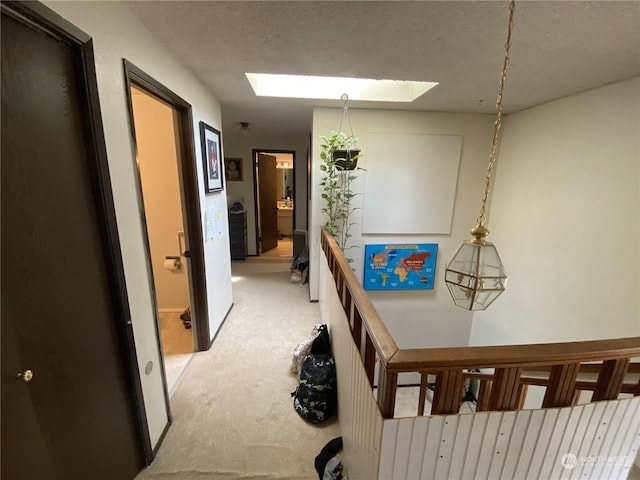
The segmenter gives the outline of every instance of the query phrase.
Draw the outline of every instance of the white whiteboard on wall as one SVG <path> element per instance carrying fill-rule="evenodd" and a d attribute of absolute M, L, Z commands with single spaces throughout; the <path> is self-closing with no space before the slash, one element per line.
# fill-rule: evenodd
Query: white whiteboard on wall
<path fill-rule="evenodd" d="M 367 142 L 366 157 L 366 170 L 363 196 L 362 234 L 450 234 L 463 137 L 454 135 L 369 134 Z"/>

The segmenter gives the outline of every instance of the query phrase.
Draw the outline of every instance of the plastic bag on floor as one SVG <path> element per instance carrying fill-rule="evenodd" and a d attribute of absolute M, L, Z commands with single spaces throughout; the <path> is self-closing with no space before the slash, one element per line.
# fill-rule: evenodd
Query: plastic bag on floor
<path fill-rule="evenodd" d="M 319 336 L 321 324 L 316 324 L 313 328 L 311 333 L 309 337 L 298 344 L 296 348 L 294 349 L 292 359 L 292 363 L 290 369 L 293 374 L 299 375 L 304 358 L 310 353 L 315 339 Z"/>
<path fill-rule="evenodd" d="M 305 266 L 304 270 L 296 269 L 290 269 L 290 283 L 295 284 L 301 285 L 305 284 L 308 276 L 308 268 Z"/>
<path fill-rule="evenodd" d="M 291 265 L 290 270 L 290 283 L 295 284 L 305 284 L 307 279 L 308 273 L 309 259 L 308 248 L 305 246 L 294 259 Z"/>

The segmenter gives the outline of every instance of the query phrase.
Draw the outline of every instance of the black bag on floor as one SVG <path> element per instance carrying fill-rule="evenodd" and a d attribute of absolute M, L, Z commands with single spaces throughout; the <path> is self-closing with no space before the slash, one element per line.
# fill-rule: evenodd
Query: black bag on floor
<path fill-rule="evenodd" d="M 185 309 L 185 310 L 180 316 L 181 319 L 183 323 L 183 325 L 185 329 L 190 329 L 191 327 L 191 319 L 190 306 Z"/>
<path fill-rule="evenodd" d="M 323 422 L 335 414 L 337 407 L 336 372 L 335 363 L 333 357 L 327 354 L 310 354 L 303 359 L 298 388 L 292 393 L 294 409 L 300 416 L 314 424 Z"/>
<path fill-rule="evenodd" d="M 314 463 L 315 468 L 319 476 L 319 480 L 347 480 L 342 474 L 344 466 L 341 459 L 336 456 L 336 455 L 343 447 L 342 437 L 337 437 L 327 443 L 316 457 Z"/>
<path fill-rule="evenodd" d="M 318 327 L 318 335 L 314 340 L 312 344 L 311 351 L 312 354 L 325 354 L 332 355 L 332 350 L 330 338 L 327 325 L 323 324 Z"/>

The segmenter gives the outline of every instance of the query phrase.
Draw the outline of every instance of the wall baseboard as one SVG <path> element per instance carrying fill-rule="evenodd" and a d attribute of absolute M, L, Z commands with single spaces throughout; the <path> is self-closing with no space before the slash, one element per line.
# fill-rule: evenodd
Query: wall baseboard
<path fill-rule="evenodd" d="M 236 304 L 232 303 L 229 308 L 216 332 L 211 339 L 209 346 L 209 348 L 212 346 L 217 336 L 225 322 L 235 305 Z"/>

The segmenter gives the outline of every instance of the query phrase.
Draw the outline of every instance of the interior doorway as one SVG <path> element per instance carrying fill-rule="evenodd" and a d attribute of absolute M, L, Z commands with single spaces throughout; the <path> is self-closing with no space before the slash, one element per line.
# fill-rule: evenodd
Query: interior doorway
<path fill-rule="evenodd" d="M 290 261 L 293 256 L 293 237 L 295 225 L 295 150 L 275 150 L 257 149 L 253 150 L 255 178 L 254 188 L 255 192 L 256 232 L 257 253 L 261 259 L 268 259 Z"/>
<path fill-rule="evenodd" d="M 137 153 L 136 158 L 140 179 L 140 184 L 145 214 L 151 264 L 160 323 L 160 333 L 167 386 L 171 395 L 188 364 L 194 351 L 190 312 L 191 297 L 188 279 L 188 266 L 183 254 L 184 223 L 183 219 L 178 171 L 179 157 L 177 126 L 177 111 L 170 105 L 139 87 L 132 85 L 130 89 L 135 130 Z"/>
<path fill-rule="evenodd" d="M 135 146 L 138 188 L 147 254 L 146 260 L 150 275 L 156 316 L 157 336 L 163 358 L 165 383 L 169 397 L 175 389 L 194 352 L 209 349 L 209 328 L 204 265 L 204 251 L 194 147 L 193 124 L 190 105 L 136 67 L 125 60 L 128 99 L 133 142 Z"/>

